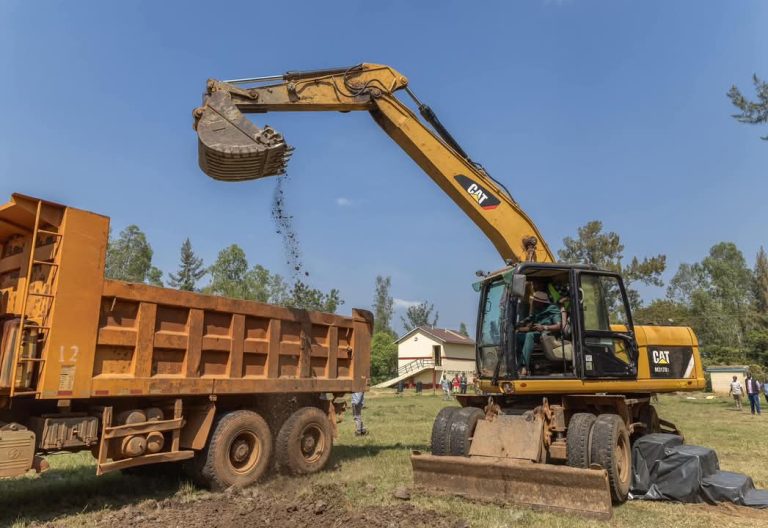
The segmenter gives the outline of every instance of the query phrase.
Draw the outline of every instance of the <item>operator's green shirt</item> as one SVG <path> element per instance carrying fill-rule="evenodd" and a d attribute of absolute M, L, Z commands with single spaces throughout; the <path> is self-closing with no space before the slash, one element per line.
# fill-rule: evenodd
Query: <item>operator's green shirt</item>
<path fill-rule="evenodd" d="M 532 324 L 551 325 L 561 323 L 561 315 L 559 307 L 554 304 L 549 304 L 546 308 L 538 312 L 534 312 L 531 317 Z"/>

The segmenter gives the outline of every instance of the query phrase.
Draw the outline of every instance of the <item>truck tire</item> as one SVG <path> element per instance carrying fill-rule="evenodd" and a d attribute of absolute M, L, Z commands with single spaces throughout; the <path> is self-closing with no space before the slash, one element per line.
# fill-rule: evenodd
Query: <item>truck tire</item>
<path fill-rule="evenodd" d="M 590 457 L 590 463 L 599 465 L 607 471 L 612 500 L 616 503 L 622 503 L 626 501 L 629 489 L 631 476 L 631 455 L 629 437 L 627 428 L 621 417 L 615 414 L 602 414 L 597 417 L 592 429 Z"/>
<path fill-rule="evenodd" d="M 440 410 L 434 421 L 431 436 L 431 454 L 437 456 L 448 456 L 450 448 L 450 437 L 449 435 L 451 423 L 454 413 L 461 409 L 454 407 L 446 407 Z"/>
<path fill-rule="evenodd" d="M 566 435 L 567 465 L 572 467 L 585 469 L 589 468 L 590 462 L 590 442 L 593 426 L 596 420 L 596 416 L 590 413 L 576 413 L 571 418 L 568 424 Z"/>
<path fill-rule="evenodd" d="M 315 407 L 303 407 L 294 412 L 282 425 L 276 438 L 276 458 L 278 467 L 282 473 L 297 475 L 316 473 L 324 468 L 332 452 L 333 438 L 331 427 L 328 417 L 324 412 Z"/>
<path fill-rule="evenodd" d="M 245 409 L 226 413 L 218 419 L 210 439 L 205 448 L 195 457 L 194 472 L 196 481 L 205 485 L 216 491 L 221 491 L 232 486 L 247 487 L 260 479 L 269 467 L 273 449 L 271 432 L 265 420 L 257 413 Z"/>
<path fill-rule="evenodd" d="M 449 431 L 449 454 L 452 456 L 461 456 L 465 457 L 469 456 L 470 446 L 475 429 L 479 420 L 484 418 L 485 414 L 481 409 L 474 407 L 465 407 L 458 410 L 453 414 Z"/>

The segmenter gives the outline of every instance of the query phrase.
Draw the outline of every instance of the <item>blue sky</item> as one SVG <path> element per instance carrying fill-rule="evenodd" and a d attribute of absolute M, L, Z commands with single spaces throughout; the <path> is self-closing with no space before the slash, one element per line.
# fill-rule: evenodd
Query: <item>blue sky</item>
<path fill-rule="evenodd" d="M 670 277 L 680 262 L 699 260 L 716 241 L 735 240 L 751 263 L 760 245 L 768 243 L 768 143 L 759 139 L 768 129 L 737 124 L 725 93 L 734 82 L 751 94 L 751 74 L 768 77 L 768 2 L 667 1 L 365 2 L 171 2 L 22 1 L 2 0 L 0 4 L 0 93 L 3 103 L 0 131 L 0 197 L 18 191 L 110 215 L 114 231 L 136 222 L 147 234 L 155 252 L 155 264 L 165 271 L 175 270 L 180 244 L 187 235 L 208 264 L 224 245 L 240 243 L 251 261 L 287 275 L 281 244 L 269 217 L 274 180 L 229 185 L 206 178 L 198 168 L 191 116 L 209 77 L 226 79 L 369 62 L 390 64 L 408 77 L 413 91 L 433 108 L 466 150 L 508 186 L 554 248 L 590 219 L 600 219 L 626 242 L 626 257 L 666 253 Z M 313 287 L 339 287 L 346 302 L 341 311 L 370 306 L 376 274 L 392 275 L 393 295 L 403 301 L 430 300 L 440 311 L 439 326 L 474 325 L 476 297 L 470 286 L 476 270 L 498 268 L 500 261 L 492 246 L 472 223 L 364 113 L 345 114 L 269 114 L 258 119 L 279 129 L 297 149 L 291 163 L 287 194 Z M 664 292 L 645 289 L 648 298 Z"/>

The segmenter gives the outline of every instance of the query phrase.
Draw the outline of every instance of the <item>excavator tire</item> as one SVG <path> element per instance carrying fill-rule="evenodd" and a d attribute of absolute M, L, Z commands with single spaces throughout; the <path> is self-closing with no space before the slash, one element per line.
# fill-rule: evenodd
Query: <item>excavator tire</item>
<path fill-rule="evenodd" d="M 626 501 L 629 489 L 631 476 L 631 456 L 629 436 L 627 428 L 621 417 L 615 414 L 602 414 L 597 417 L 592 429 L 590 457 L 590 463 L 599 465 L 607 471 L 611 496 L 614 503 L 622 503 Z"/>
<path fill-rule="evenodd" d="M 446 407 L 440 410 L 434 421 L 431 436 L 431 449 L 432 455 L 439 456 L 448 456 L 450 449 L 450 429 L 453 415 L 461 409 L 454 407 Z"/>
<path fill-rule="evenodd" d="M 485 414 L 481 409 L 474 407 L 464 407 L 454 413 L 450 424 L 449 433 L 449 454 L 452 456 L 469 456 L 470 446 L 475 429 L 479 420 L 484 418 Z"/>
<path fill-rule="evenodd" d="M 593 426 L 596 420 L 596 416 L 590 413 L 576 413 L 571 418 L 568 424 L 566 440 L 567 446 L 567 465 L 572 467 L 579 468 L 588 469 L 590 464 L 590 442 Z"/>

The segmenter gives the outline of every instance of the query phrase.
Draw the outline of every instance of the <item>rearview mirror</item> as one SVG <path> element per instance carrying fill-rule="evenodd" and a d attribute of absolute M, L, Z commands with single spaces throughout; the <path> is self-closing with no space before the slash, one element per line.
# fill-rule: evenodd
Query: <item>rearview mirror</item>
<path fill-rule="evenodd" d="M 516 298 L 521 298 L 525 296 L 526 290 L 526 284 L 527 280 L 525 275 L 521 274 L 513 274 L 510 286 L 511 295 Z"/>

